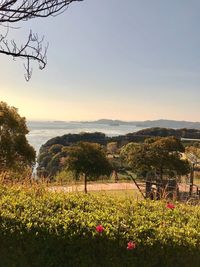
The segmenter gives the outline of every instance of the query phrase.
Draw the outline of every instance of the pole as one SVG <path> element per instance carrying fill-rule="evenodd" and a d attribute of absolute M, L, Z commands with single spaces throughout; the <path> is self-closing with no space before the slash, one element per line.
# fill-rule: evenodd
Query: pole
<path fill-rule="evenodd" d="M 190 183 L 189 196 L 191 197 L 193 192 L 193 188 L 194 178 L 194 163 L 192 163 L 192 166 L 190 174 Z"/>
<path fill-rule="evenodd" d="M 87 193 L 87 177 L 85 173 L 84 176 L 84 192 Z"/>

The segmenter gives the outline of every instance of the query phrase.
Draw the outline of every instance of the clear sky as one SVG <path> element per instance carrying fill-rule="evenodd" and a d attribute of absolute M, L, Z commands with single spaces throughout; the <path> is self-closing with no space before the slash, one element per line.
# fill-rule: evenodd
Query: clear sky
<path fill-rule="evenodd" d="M 21 28 L 9 33 L 10 37 L 15 36 L 17 43 L 24 42 L 30 28 L 41 35 L 45 34 L 45 40 L 49 42 L 48 57 L 48 64 L 45 70 L 40 71 L 35 64 L 31 81 L 27 83 L 24 78 L 23 62 L 19 60 L 14 61 L 6 56 L 0 54 L 1 69 L 0 78 L 0 99 L 20 109 L 19 113 L 28 119 L 55 120 L 93 120 L 103 118 L 107 118 L 127 120 L 170 119 L 200 121 L 200 18 L 199 14 L 200 4 L 199 0 L 113 0 L 85 0 L 70 5 L 67 11 L 63 14 L 54 18 L 32 20 L 28 22 L 18 24 Z"/>

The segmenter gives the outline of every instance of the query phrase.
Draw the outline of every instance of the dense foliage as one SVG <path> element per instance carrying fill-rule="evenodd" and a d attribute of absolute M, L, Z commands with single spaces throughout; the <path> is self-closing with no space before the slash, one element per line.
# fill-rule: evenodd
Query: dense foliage
<path fill-rule="evenodd" d="M 35 160 L 35 152 L 32 146 L 30 146 L 26 138 L 26 134 L 28 134 L 28 131 L 25 118 L 20 116 L 16 108 L 8 106 L 5 102 L 0 102 L 0 171 L 11 170 L 20 170 L 20 171 L 28 166 L 32 166 Z"/>
<path fill-rule="evenodd" d="M 63 167 L 62 162 L 62 158 L 66 157 L 65 148 L 79 142 L 86 142 L 97 143 L 106 146 L 107 144 L 107 152 L 114 155 L 120 147 L 126 144 L 131 142 L 138 143 L 143 143 L 147 138 L 154 137 L 169 137 L 174 136 L 178 138 L 200 138 L 200 130 L 190 129 L 178 129 L 156 128 L 149 128 L 143 130 L 125 135 L 113 137 L 109 137 L 102 133 L 97 132 L 95 133 L 68 134 L 50 139 L 41 147 L 38 159 L 38 171 L 43 174 L 49 176 L 53 176 L 57 173 L 61 171 Z M 187 142 L 192 142 L 190 141 L 184 141 Z"/>
<path fill-rule="evenodd" d="M 75 175 L 79 175 L 83 174 L 89 177 L 93 178 L 97 177 L 97 178 L 101 175 L 109 175 L 111 171 L 111 167 L 106 157 L 103 147 L 95 143 L 81 142 L 77 144 L 69 147 L 68 150 L 68 155 L 66 159 L 66 167 L 70 170 L 74 171 L 77 174 Z"/>
<path fill-rule="evenodd" d="M 98 145 L 100 144 L 85 142 L 80 142 L 77 144 L 69 147 L 67 151 L 67 155 L 65 163 L 66 168 L 69 170 L 73 171 L 75 173 L 76 177 L 81 175 L 85 177 L 84 178 L 85 192 L 87 192 L 87 180 L 89 179 L 93 179 L 97 178 L 102 175 L 110 175 L 112 168 L 107 158 L 102 146 Z"/>
<path fill-rule="evenodd" d="M 125 161 L 135 172 L 140 173 L 144 173 L 151 172 L 155 173 L 159 176 L 162 181 L 163 175 L 167 174 L 168 175 L 184 175 L 190 173 L 190 167 L 188 161 L 181 158 L 183 153 L 185 149 L 180 140 L 174 137 L 155 137 L 151 138 L 145 140 L 145 142 L 140 144 L 136 143 L 130 143 L 124 146 L 121 150 L 121 154 Z"/>
<path fill-rule="evenodd" d="M 68 134 L 60 137 L 56 137 L 51 139 L 48 141 L 41 147 L 40 152 L 38 158 L 38 174 L 40 175 L 52 177 L 56 175 L 58 172 L 62 171 L 64 166 L 64 162 L 63 159 L 64 159 L 68 156 L 69 152 L 69 147 L 76 144 L 80 142 L 89 142 L 104 145 L 106 144 L 106 138 L 105 134 L 96 132 L 97 133 L 88 133 L 72 134 Z"/>
<path fill-rule="evenodd" d="M 136 201 L 131 198 L 125 198 L 109 197 L 105 195 L 79 194 L 46 193 L 41 189 L 34 190 L 30 189 L 0 187 L 0 239 L 0 253 L 1 257 L 0 266 L 4 267 L 17 266 L 23 267 L 32 266 L 57 267 L 84 266 L 121 267 L 125 266 L 146 267 L 160 266 L 171 267 L 199 267 L 200 263 L 200 207 L 181 204 L 167 204 L 161 201 Z"/>
<path fill-rule="evenodd" d="M 90 133 L 84 132 L 77 134 L 68 134 L 61 136 L 56 137 L 49 140 L 43 145 L 41 149 L 41 153 L 42 153 L 49 149 L 52 145 L 59 144 L 64 146 L 68 146 L 75 143 L 82 141 L 83 142 L 89 142 L 98 143 L 104 145 L 105 145 L 111 142 L 117 142 L 119 146 L 120 145 L 121 145 L 128 142 L 135 141 L 144 141 L 145 139 L 146 138 L 159 136 L 161 137 L 174 136 L 178 138 L 193 138 L 200 139 L 200 130 L 194 129 L 181 129 L 161 128 L 158 127 L 154 128 L 149 128 L 145 129 L 135 132 L 124 135 L 113 137 L 109 137 L 107 136 L 103 133 L 98 132 Z"/>
<path fill-rule="evenodd" d="M 102 144 L 106 144 L 107 137 L 106 137 L 104 133 L 96 132 L 92 133 L 82 132 L 78 134 L 68 134 L 61 136 L 56 137 L 49 140 L 42 146 L 42 149 L 44 149 L 47 147 L 49 147 L 55 144 L 59 144 L 64 146 L 68 146 L 72 144 L 74 144 L 81 141 L 84 142 L 90 142 Z"/>
<path fill-rule="evenodd" d="M 109 175 L 111 171 L 111 166 L 106 158 L 106 154 L 104 150 L 104 147 L 96 143 L 86 142 L 79 142 L 69 146 L 64 146 L 60 144 L 55 144 L 49 147 L 47 151 L 40 154 L 38 160 L 39 162 L 38 173 L 40 176 L 44 176 L 48 175 L 49 177 L 53 177 L 61 171 L 67 169 L 74 172 L 76 177 L 85 174 L 89 179 L 97 178 L 101 175 Z"/>
<path fill-rule="evenodd" d="M 200 139 L 200 129 L 189 129 L 185 128 L 179 129 L 168 128 L 152 127 L 154 128 L 149 128 L 138 131 L 135 133 L 128 134 L 130 135 L 128 136 L 134 135 L 132 136 L 136 135 L 150 137 L 154 137 L 158 136 L 163 137 L 174 136 L 178 138 L 185 138 Z"/>

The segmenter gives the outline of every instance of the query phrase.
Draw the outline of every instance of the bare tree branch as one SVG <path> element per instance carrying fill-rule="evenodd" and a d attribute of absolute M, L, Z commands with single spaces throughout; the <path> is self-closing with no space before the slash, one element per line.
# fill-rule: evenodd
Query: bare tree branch
<path fill-rule="evenodd" d="M 44 69 L 47 63 L 47 59 L 46 55 L 48 46 L 43 47 L 43 43 L 44 37 L 40 39 L 37 34 L 33 34 L 31 30 L 26 43 L 18 46 L 14 40 L 8 41 L 7 38 L 9 28 L 14 28 L 13 24 L 20 21 L 26 21 L 30 19 L 42 17 L 55 16 L 65 11 L 72 2 L 82 1 L 84 0 L 0 0 L 0 25 L 7 28 L 6 34 L 0 34 L 0 53 L 3 54 L 12 56 L 14 58 L 19 58 L 27 60 L 24 66 L 26 71 L 25 78 L 27 81 L 30 80 L 32 74 L 31 61 L 37 61 L 40 69 Z"/>

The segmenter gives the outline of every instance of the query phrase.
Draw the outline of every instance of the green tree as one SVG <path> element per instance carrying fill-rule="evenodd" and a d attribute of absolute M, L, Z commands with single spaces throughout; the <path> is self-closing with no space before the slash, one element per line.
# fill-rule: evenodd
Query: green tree
<path fill-rule="evenodd" d="M 163 175 L 167 174 L 173 175 L 174 171 L 178 175 L 183 175 L 189 173 L 190 167 L 188 161 L 181 158 L 184 151 L 184 147 L 179 139 L 172 137 L 167 137 L 159 138 L 161 137 L 157 137 L 153 138 L 146 139 L 145 143 L 139 144 L 131 143 L 122 148 L 121 153 L 123 159 L 126 164 L 133 169 L 133 171 L 140 174 L 145 173 L 152 171 L 158 174 L 161 180 L 163 179 Z"/>
<path fill-rule="evenodd" d="M 196 144 L 195 145 L 186 147 L 185 153 L 187 158 L 194 163 L 200 162 L 200 147 L 198 143 Z"/>
<path fill-rule="evenodd" d="M 107 152 L 113 155 L 117 153 L 118 147 L 118 146 L 117 142 L 109 142 L 106 147 L 107 148 Z"/>
<path fill-rule="evenodd" d="M 81 142 L 68 148 L 68 154 L 66 162 L 68 169 L 74 172 L 76 176 L 84 175 L 84 189 L 87 194 L 87 180 L 89 179 L 93 179 L 97 178 L 101 175 L 108 175 L 110 174 L 112 169 L 110 164 L 106 157 L 105 152 L 100 144 L 85 142 Z"/>
<path fill-rule="evenodd" d="M 35 158 L 36 154 L 32 146 L 30 146 L 26 138 L 26 134 L 29 132 L 27 127 L 25 118 L 20 116 L 17 109 L 13 107 L 8 106 L 6 102 L 0 102 L 0 170 L 3 171 L 8 170 L 17 171 L 25 169 L 27 167 L 32 167 L 35 162 Z"/>

